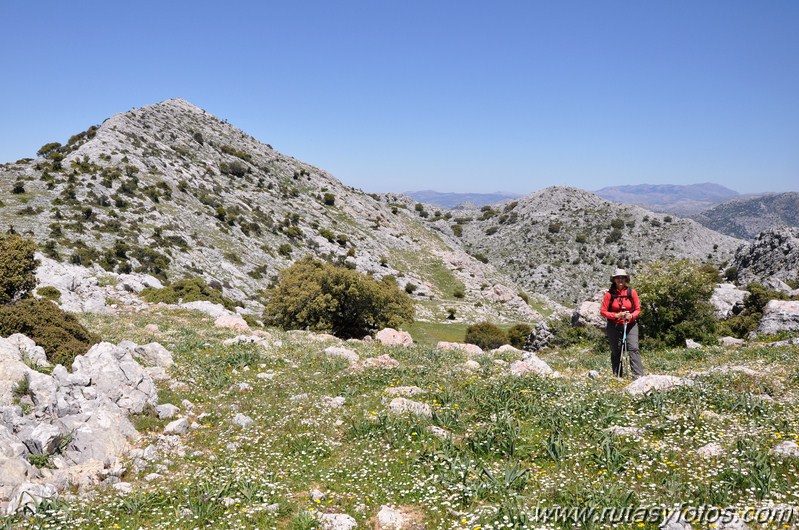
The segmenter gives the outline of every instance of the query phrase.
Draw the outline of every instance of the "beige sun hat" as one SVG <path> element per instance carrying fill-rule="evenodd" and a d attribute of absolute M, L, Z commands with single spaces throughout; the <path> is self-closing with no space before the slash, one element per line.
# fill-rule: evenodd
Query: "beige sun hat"
<path fill-rule="evenodd" d="M 611 282 L 616 277 L 617 277 L 621 276 L 626 278 L 628 282 L 630 281 L 630 277 L 628 273 L 627 273 L 625 269 L 617 268 L 615 270 L 610 278 Z"/>

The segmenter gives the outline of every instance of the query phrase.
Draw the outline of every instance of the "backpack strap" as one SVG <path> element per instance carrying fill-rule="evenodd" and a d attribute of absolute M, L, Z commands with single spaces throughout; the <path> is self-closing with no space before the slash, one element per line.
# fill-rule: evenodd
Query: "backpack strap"
<path fill-rule="evenodd" d="M 631 306 L 634 310 L 635 305 L 632 296 L 632 290 L 629 286 L 626 289 L 626 294 L 621 297 L 626 297 L 630 300 Z M 610 299 L 609 303 L 608 308 L 612 307 L 614 300 L 620 297 L 611 291 L 610 291 Z"/>

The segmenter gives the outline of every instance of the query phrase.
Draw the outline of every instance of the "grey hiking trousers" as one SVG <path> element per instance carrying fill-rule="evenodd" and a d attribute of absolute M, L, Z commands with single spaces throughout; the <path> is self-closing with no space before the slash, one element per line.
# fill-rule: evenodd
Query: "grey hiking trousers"
<path fill-rule="evenodd" d="M 624 331 L 623 325 L 618 324 L 608 321 L 606 329 L 607 336 L 611 349 L 611 361 L 613 373 L 620 377 L 624 377 L 622 359 L 621 354 Z M 627 350 L 629 354 L 632 375 L 635 379 L 644 375 L 644 370 L 639 350 L 638 329 L 637 321 L 627 325 Z"/>

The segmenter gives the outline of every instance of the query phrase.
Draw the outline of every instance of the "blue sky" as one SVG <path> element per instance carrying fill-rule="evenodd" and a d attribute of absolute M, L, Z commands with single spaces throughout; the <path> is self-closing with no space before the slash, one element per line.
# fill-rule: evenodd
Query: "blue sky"
<path fill-rule="evenodd" d="M 419 190 L 526 193 L 552 185 L 570 185 L 592 190 L 611 185 L 719 183 L 742 193 L 799 190 L 799 1 L 778 1 L 466 1 L 196 1 L 74 1 L 0 1 L 0 73 L 0 162 L 31 156 L 46 142 L 61 141 L 118 112 L 175 97 L 183 97 L 285 153 L 327 170 L 345 183 L 369 191 Z"/>

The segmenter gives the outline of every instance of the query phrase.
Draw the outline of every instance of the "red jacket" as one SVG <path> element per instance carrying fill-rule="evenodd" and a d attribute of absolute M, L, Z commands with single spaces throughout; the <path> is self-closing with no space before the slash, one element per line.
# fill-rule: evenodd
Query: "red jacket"
<path fill-rule="evenodd" d="M 632 288 L 628 288 L 630 297 L 628 297 L 626 291 L 619 293 L 615 296 L 611 305 L 611 295 L 609 291 L 605 293 L 602 303 L 600 311 L 601 316 L 612 322 L 619 324 L 623 324 L 625 319 L 617 319 L 616 314 L 623 311 L 628 311 L 632 315 L 628 323 L 631 323 L 637 320 L 641 312 L 640 301 L 636 291 Z"/>

